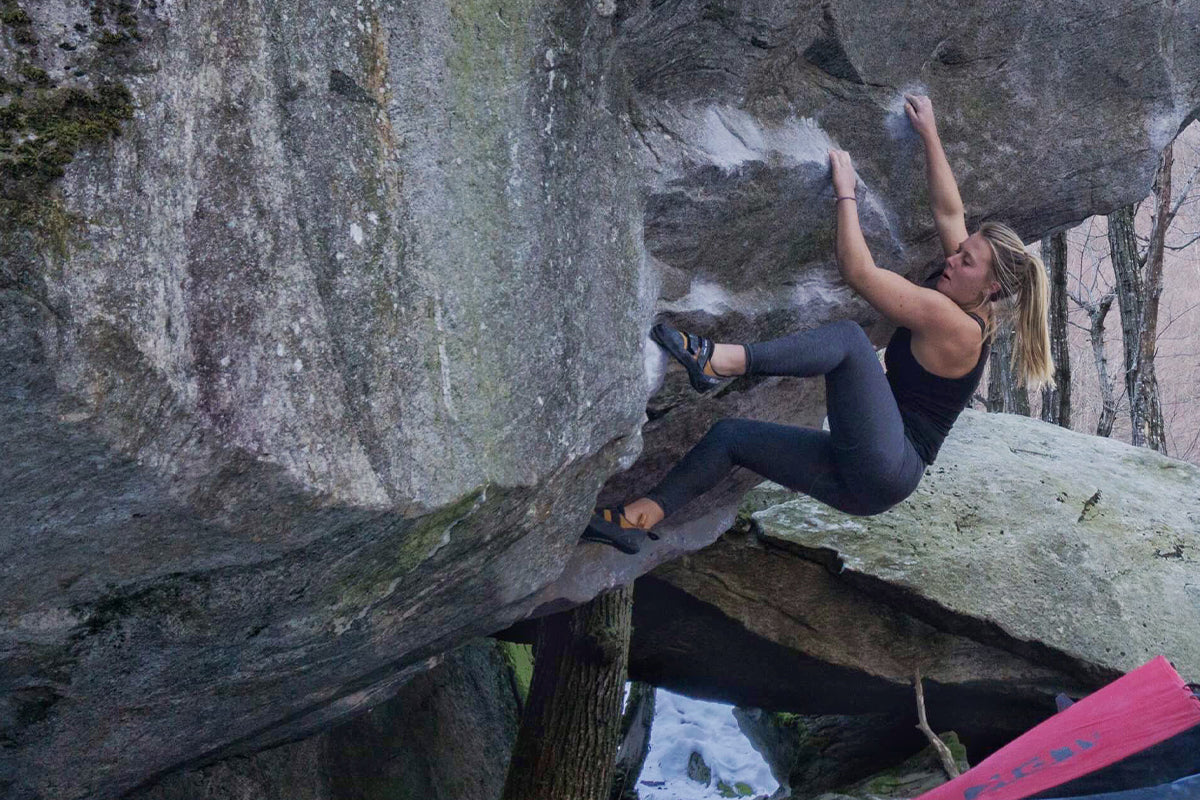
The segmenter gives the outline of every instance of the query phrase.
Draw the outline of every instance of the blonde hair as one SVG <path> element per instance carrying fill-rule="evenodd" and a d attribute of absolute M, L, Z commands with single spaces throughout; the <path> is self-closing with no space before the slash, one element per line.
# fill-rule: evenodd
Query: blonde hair
<path fill-rule="evenodd" d="M 994 329 L 998 312 L 1014 320 L 1016 339 L 1012 352 L 1012 367 L 1020 385 L 1034 389 L 1053 384 L 1054 365 L 1051 354 L 1047 316 L 1048 312 L 1049 290 L 1045 268 L 1041 259 L 1027 251 L 1021 238 L 1012 228 L 1001 223 L 988 221 L 982 224 L 978 231 L 990 247 L 992 255 L 992 271 L 1001 288 L 983 302 L 991 303 L 992 313 L 987 332 L 989 337 Z"/>

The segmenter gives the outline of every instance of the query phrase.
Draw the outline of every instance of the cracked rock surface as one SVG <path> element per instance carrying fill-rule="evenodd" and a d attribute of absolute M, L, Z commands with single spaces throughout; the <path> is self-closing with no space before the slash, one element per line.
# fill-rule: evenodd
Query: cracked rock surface
<path fill-rule="evenodd" d="M 0 242 L 0 786 L 6 798 L 114 798 L 154 776 L 295 740 L 389 696 L 440 651 L 534 613 L 577 603 L 718 537 L 754 476 L 741 474 L 679 516 L 641 561 L 575 544 L 592 504 L 648 488 L 718 415 L 817 424 L 822 404 L 818 382 L 740 381 L 698 404 L 682 393 L 676 372 L 650 403 L 663 363 L 644 337 L 657 313 L 727 340 L 767 337 L 832 319 L 857 319 L 880 342 L 888 330 L 836 279 L 831 250 L 833 217 L 821 151 L 831 143 L 855 154 L 868 239 L 882 264 L 915 277 L 936 257 L 917 142 L 902 122 L 900 93 L 913 88 L 932 94 L 972 222 L 1001 216 L 1029 236 L 1143 196 L 1161 148 L 1200 105 L 1200 45 L 1195 4 L 1015 0 L 973 4 L 677 0 L 670 2 L 267 0 L 240 2 L 10 0 L 0 30 L 4 148 Z M 101 97 L 122 100 L 101 126 L 85 114 Z"/>

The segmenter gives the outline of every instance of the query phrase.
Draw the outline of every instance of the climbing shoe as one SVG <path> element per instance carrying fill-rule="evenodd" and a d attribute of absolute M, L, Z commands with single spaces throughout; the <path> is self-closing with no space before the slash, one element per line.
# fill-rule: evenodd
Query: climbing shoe
<path fill-rule="evenodd" d="M 662 348 L 686 368 L 691 385 L 697 392 L 704 393 L 721 384 L 725 378 L 721 376 L 715 377 L 704 372 L 712 356 L 715 344 L 709 339 L 677 330 L 663 323 L 658 323 L 651 330 L 651 336 Z"/>
<path fill-rule="evenodd" d="M 609 544 L 626 553 L 630 554 L 639 553 L 641 542 L 648 538 L 656 541 L 659 537 L 651 531 L 638 527 L 626 518 L 622 508 L 596 508 L 582 536 L 582 540 Z"/>

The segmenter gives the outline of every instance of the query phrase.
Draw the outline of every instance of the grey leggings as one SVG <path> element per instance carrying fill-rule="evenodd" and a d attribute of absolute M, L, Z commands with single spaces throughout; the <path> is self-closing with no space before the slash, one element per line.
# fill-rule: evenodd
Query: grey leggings
<path fill-rule="evenodd" d="M 860 326 L 850 321 L 840 321 L 767 342 L 746 345 L 746 374 L 802 377 L 825 375 L 829 432 L 746 419 L 721 419 L 647 496 L 659 504 L 668 516 L 716 484 L 737 465 L 849 514 L 866 515 L 881 513 L 913 493 L 926 467 L 905 435 L 902 418 L 876 352 Z"/>

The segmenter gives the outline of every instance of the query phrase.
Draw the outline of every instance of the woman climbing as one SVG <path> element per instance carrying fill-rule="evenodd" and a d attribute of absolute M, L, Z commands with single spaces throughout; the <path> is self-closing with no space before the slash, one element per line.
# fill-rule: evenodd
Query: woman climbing
<path fill-rule="evenodd" d="M 980 380 L 1000 302 L 1015 306 L 1016 330 L 1014 361 L 1020 382 L 1034 388 L 1049 381 L 1053 370 L 1046 319 L 1047 282 L 1041 260 L 1027 252 L 1020 237 L 1008 226 L 989 221 L 968 236 L 961 196 L 938 135 L 931 102 L 926 96 L 905 95 L 905 112 L 924 144 L 932 210 L 946 258 L 942 270 L 922 287 L 875 265 L 860 228 L 855 191 L 857 179 L 848 153 L 834 149 L 829 153 L 837 217 L 836 257 L 844 280 L 898 328 L 886 347 L 884 373 L 872 344 L 857 324 L 842 320 L 775 340 L 746 345 L 720 343 L 658 323 L 652 330 L 653 339 L 686 368 L 693 388 L 704 393 L 726 379 L 743 375 L 825 377 L 829 432 L 745 419 L 720 420 L 653 490 L 623 507 L 596 509 L 583 536 L 634 553 L 656 524 L 717 483 L 737 465 L 847 513 L 859 515 L 879 514 L 911 495 Z"/>

